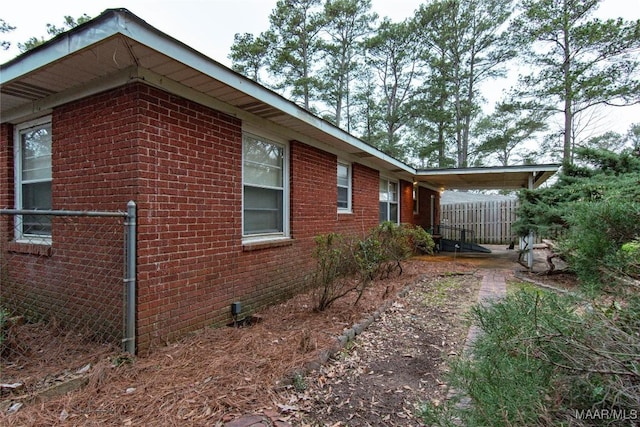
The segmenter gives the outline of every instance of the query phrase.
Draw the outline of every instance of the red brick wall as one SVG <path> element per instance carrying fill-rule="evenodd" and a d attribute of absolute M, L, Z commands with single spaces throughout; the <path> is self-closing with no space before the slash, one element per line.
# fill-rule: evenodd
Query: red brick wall
<path fill-rule="evenodd" d="M 151 87 L 137 85 L 140 133 L 138 143 L 138 308 L 138 346 L 143 351 L 154 343 L 171 340 L 187 332 L 221 321 L 227 314 L 232 295 L 241 284 L 237 277 L 243 262 L 236 257 L 241 251 L 241 124 L 239 120 Z"/>
<path fill-rule="evenodd" d="M 0 166 L 2 173 L 0 176 L 0 206 L 3 208 L 14 208 L 13 188 L 14 182 L 13 149 L 13 143 L 12 126 L 6 123 L 0 125 Z"/>
<path fill-rule="evenodd" d="M 123 218 L 54 217 L 52 221 L 52 246 L 14 243 L 12 230 L 2 236 L 2 251 L 10 277 L 3 285 L 3 297 L 9 295 L 16 304 L 13 308 L 34 319 L 54 317 L 60 322 L 69 326 L 82 328 L 86 332 L 120 341 L 122 328 Z M 55 109 L 51 115 L 52 129 L 52 201 L 54 209 L 71 210 L 125 210 L 127 201 L 135 198 L 135 119 L 136 92 L 133 87 L 126 87 Z M 13 149 L 8 125 L 3 127 L 2 143 L 2 204 L 13 208 Z M 3 221 L 12 229 L 13 217 L 3 217 Z"/>
<path fill-rule="evenodd" d="M 57 109 L 53 112 L 53 204 L 56 209 L 81 210 L 124 210 L 128 200 L 135 200 L 138 206 L 137 329 L 138 348 L 142 352 L 193 330 L 214 324 L 219 325 L 230 322 L 230 302 L 240 301 L 245 309 L 256 310 L 299 291 L 308 268 L 312 266 L 313 236 L 331 231 L 362 233 L 378 224 L 378 171 L 353 163 L 353 214 L 338 214 L 336 203 L 336 156 L 296 141 L 290 143 L 290 227 L 292 239 L 278 245 L 243 246 L 241 233 L 242 155 L 242 123 L 237 119 L 146 85 L 137 83 L 78 101 Z M 71 229 L 55 225 L 53 239 L 53 255 L 45 260 L 41 270 L 42 275 L 63 260 L 68 261 L 78 253 L 69 250 L 73 242 Z M 9 200 L 13 191 L 6 186 L 12 178 L 8 127 L 2 127 L 3 153 L 2 200 Z M 88 284 L 73 271 L 67 272 L 67 282 Z M 60 292 L 58 287 L 46 296 L 52 303 Z"/>
<path fill-rule="evenodd" d="M 378 225 L 379 221 L 379 172 L 366 166 L 356 163 L 352 163 L 352 213 L 344 213 L 338 214 L 338 219 L 337 232 L 348 234 L 357 234 L 363 236 L 372 228 Z"/>
<path fill-rule="evenodd" d="M 52 181 L 53 209 L 73 210 L 125 211 L 128 200 L 136 200 L 136 173 L 139 106 L 136 85 L 130 85 L 68 104 L 55 109 L 52 115 Z M 73 295 L 74 304 L 67 304 L 69 312 L 79 309 L 85 317 L 104 318 L 103 323 L 108 324 L 116 336 L 122 331 L 122 293 L 123 285 L 120 274 L 123 270 L 123 219 L 78 219 L 54 221 L 52 228 L 52 254 L 49 265 L 59 276 L 59 288 L 51 292 L 64 300 L 65 291 Z"/>
<path fill-rule="evenodd" d="M 291 195 L 290 199 L 291 207 L 291 234 L 294 239 L 299 240 L 311 238 L 318 234 L 318 229 L 326 232 L 335 230 L 337 218 L 337 157 L 333 155 L 299 142 L 293 141 L 290 146 L 291 171 L 290 178 Z"/>
<path fill-rule="evenodd" d="M 54 110 L 52 121 L 53 148 L 52 152 L 53 196 L 53 209 L 74 210 L 125 210 L 127 201 L 136 199 L 137 155 L 137 140 L 140 134 L 138 120 L 140 110 L 138 103 L 137 85 L 131 85 L 65 105 Z"/>
<path fill-rule="evenodd" d="M 336 211 L 336 156 L 295 141 L 290 142 L 290 241 L 273 245 L 242 245 L 241 231 L 242 149 L 241 123 L 236 119 L 151 88 L 143 87 L 140 106 L 144 113 L 140 157 L 139 209 L 142 217 L 140 221 L 138 278 L 139 286 L 138 337 L 140 348 L 144 349 L 157 340 L 171 340 L 189 331 L 209 325 L 230 322 L 230 302 L 240 301 L 244 308 L 254 311 L 299 291 L 304 284 L 304 278 L 312 264 L 313 237 L 317 234 L 354 229 L 346 225 Z M 377 224 L 377 172 L 354 164 L 354 188 L 360 184 L 371 195 L 354 194 L 354 203 L 364 214 L 354 213 L 348 223 L 371 228 Z"/>

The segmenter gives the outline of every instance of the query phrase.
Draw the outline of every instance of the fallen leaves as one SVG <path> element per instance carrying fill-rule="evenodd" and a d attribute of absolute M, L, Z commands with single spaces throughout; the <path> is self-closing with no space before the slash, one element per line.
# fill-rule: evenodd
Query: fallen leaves
<path fill-rule="evenodd" d="M 346 419 L 349 426 L 398 426 L 421 425 L 415 414 L 418 403 L 427 400 L 442 400 L 446 395 L 446 386 L 440 378 L 445 368 L 449 353 L 457 353 L 466 335 L 466 328 L 462 318 L 467 308 L 475 301 L 479 280 L 473 276 L 462 276 L 443 280 L 423 280 L 415 285 L 404 297 L 396 301 L 366 330 L 352 341 L 327 364 L 307 376 L 307 383 L 311 385 L 305 393 L 308 402 L 297 402 L 303 410 L 293 414 L 302 425 L 338 425 Z M 425 298 L 433 292 L 440 296 L 436 299 Z"/>
<path fill-rule="evenodd" d="M 114 366 L 106 362 L 91 374 L 89 385 L 82 390 L 42 405 L 26 405 L 10 417 L 15 425 L 49 425 L 59 423 L 62 414 L 68 423 L 128 425 L 220 425 L 247 413 L 269 412 L 271 420 L 277 416 L 298 426 L 372 426 L 376 425 L 407 426 L 416 424 L 413 413 L 419 401 L 442 396 L 447 391 L 437 381 L 446 364 L 447 353 L 458 349 L 465 327 L 460 315 L 468 301 L 474 300 L 474 276 L 456 276 L 456 286 L 437 284 L 438 270 L 452 268 L 445 263 L 435 264 L 416 262 L 407 266 L 405 275 L 371 288 L 367 296 L 354 308 L 349 300 L 339 304 L 326 313 L 313 313 L 307 296 L 301 295 L 263 312 L 263 321 L 249 328 L 207 329 L 174 344 L 156 349 L 153 354 Z M 363 331 L 331 360 L 304 378 L 305 390 L 297 389 L 283 380 L 317 356 L 321 350 L 335 345 L 337 335 L 383 305 L 382 295 L 390 283 L 398 290 L 428 274 L 431 279 L 421 281 L 401 297 L 394 300 L 380 318 Z M 7 377 L 4 383 L 22 382 L 29 386 L 25 379 Z M 75 367 L 86 363 L 86 357 L 75 363 Z"/>

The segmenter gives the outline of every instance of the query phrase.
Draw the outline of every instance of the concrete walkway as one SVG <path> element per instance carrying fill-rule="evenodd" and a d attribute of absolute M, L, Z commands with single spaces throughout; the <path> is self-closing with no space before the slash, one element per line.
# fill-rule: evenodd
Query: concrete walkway
<path fill-rule="evenodd" d="M 484 270 L 481 286 L 478 297 L 478 302 L 481 303 L 490 302 L 496 299 L 503 298 L 506 294 L 506 285 L 504 272 L 497 270 Z"/>
<path fill-rule="evenodd" d="M 483 270 L 483 276 L 480 289 L 478 295 L 478 303 L 481 304 L 489 303 L 498 299 L 503 298 L 506 294 L 506 284 L 504 271 L 488 269 Z M 478 325 L 474 324 L 470 327 L 464 346 L 464 352 L 468 354 L 470 348 L 477 338 L 481 331 Z"/>

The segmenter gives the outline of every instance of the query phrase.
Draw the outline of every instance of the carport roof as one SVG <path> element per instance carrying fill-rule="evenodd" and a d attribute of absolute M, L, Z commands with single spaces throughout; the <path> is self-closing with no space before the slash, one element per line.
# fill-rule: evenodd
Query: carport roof
<path fill-rule="evenodd" d="M 426 182 L 443 190 L 484 190 L 495 189 L 516 190 L 526 188 L 536 188 L 558 171 L 560 166 L 556 164 L 511 166 L 497 167 L 485 167 L 438 169 L 420 169 L 416 171 L 416 182 Z"/>

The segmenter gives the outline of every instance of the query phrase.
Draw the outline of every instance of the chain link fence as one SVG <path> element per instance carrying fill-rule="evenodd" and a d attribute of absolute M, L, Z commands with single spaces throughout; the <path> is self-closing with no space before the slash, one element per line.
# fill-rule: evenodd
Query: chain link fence
<path fill-rule="evenodd" d="M 0 355 L 5 359 L 24 350 L 16 331 L 21 325 L 37 325 L 52 331 L 54 336 L 71 333 L 85 341 L 123 345 L 126 351 L 135 352 L 134 304 L 135 286 L 135 205 L 131 201 L 126 212 L 42 211 L 0 210 Z"/>

